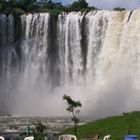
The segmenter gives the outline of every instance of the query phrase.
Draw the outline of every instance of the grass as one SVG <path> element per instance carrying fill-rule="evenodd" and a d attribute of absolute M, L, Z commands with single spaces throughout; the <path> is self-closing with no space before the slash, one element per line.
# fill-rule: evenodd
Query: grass
<path fill-rule="evenodd" d="M 81 126 L 78 126 L 77 135 L 78 139 L 82 139 L 94 136 L 97 134 L 100 134 L 101 136 L 102 137 L 109 134 L 111 135 L 111 139 L 114 140 L 119 140 L 123 139 L 124 135 L 127 135 L 129 130 L 131 134 L 135 134 L 140 136 L 140 112 L 138 111 L 134 111 L 136 112 L 128 113 L 124 113 L 123 115 L 119 116 L 110 117 L 103 119 L 102 119 L 92 122 L 86 124 Z M 69 129 L 63 131 L 62 134 L 74 134 L 74 130 L 73 128 L 69 128 Z"/>

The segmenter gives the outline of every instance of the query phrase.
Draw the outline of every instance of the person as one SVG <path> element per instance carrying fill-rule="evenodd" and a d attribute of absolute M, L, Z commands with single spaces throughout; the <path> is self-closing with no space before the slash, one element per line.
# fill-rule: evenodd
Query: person
<path fill-rule="evenodd" d="M 26 135 L 29 136 L 30 134 L 30 126 L 27 126 L 26 131 Z"/>

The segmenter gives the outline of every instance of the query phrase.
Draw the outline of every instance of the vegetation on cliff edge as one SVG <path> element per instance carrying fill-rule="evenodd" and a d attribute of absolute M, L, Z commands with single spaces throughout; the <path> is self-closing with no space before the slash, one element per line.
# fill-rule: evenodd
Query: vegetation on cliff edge
<path fill-rule="evenodd" d="M 85 11 L 94 10 L 97 8 L 93 7 L 89 7 L 87 2 L 85 1 L 87 0 L 79 0 L 75 2 L 72 3 L 74 4 L 67 6 L 65 6 L 60 3 L 56 3 L 51 1 L 52 0 L 47 0 L 42 3 L 36 2 L 36 0 L 8 0 L 10 1 L 4 0 L 0 0 L 0 13 L 8 14 L 21 15 L 26 13 L 30 13 L 45 12 L 50 12 L 52 14 L 60 14 L 58 13 L 63 12 L 80 11 Z"/>
<path fill-rule="evenodd" d="M 65 6 L 61 4 L 63 3 L 57 3 L 50 0 L 46 0 L 42 3 L 40 2 L 36 2 L 36 0 L 4 0 L 0 0 L 0 13 L 9 14 L 17 15 L 21 15 L 27 13 L 49 12 L 50 14 L 57 15 L 62 12 L 68 12 L 75 11 L 88 12 L 92 10 L 97 10 L 97 8 L 93 6 L 89 6 L 86 0 L 82 0 L 74 1 L 71 5 Z M 120 11 L 125 10 L 124 8 L 115 8 L 114 10 Z"/>

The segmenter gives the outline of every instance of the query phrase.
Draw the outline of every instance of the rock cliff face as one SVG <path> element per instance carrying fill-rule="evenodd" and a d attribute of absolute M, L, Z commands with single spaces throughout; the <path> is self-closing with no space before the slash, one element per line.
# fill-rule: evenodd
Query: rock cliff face
<path fill-rule="evenodd" d="M 0 15 L 0 104 L 1 108 L 12 113 L 27 115 L 63 115 L 64 105 L 61 99 L 64 94 L 68 94 L 82 101 L 83 103 L 83 113 L 90 114 L 94 113 L 97 116 L 103 115 L 103 116 L 115 114 L 130 110 L 137 109 L 139 105 L 138 100 L 140 97 L 139 91 L 140 91 L 139 83 L 140 79 L 140 46 L 139 48 L 140 40 L 140 10 L 135 10 L 133 11 L 125 11 L 121 12 L 109 11 L 93 11 L 86 14 L 78 12 L 64 13 L 57 16 L 51 16 L 47 13 L 33 14 L 23 15 L 19 17 Z M 58 106 L 54 106 L 54 103 L 58 103 Z M 97 103 L 102 102 L 102 105 Z"/>

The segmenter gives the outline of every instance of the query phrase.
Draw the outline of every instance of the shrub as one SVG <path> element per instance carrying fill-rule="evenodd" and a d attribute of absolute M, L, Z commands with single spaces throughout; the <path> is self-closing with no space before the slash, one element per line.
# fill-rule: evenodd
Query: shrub
<path fill-rule="evenodd" d="M 44 133 L 44 130 L 48 127 L 45 125 L 40 121 L 36 122 L 38 123 L 33 123 L 34 127 L 33 131 L 33 135 L 35 140 L 44 140 L 44 135 L 45 137 Z"/>
<path fill-rule="evenodd" d="M 112 10 L 119 11 L 123 11 L 127 9 L 124 8 L 117 7 Z"/>
<path fill-rule="evenodd" d="M 21 15 L 25 14 L 25 11 L 20 8 L 14 8 L 13 10 L 13 14 L 16 15 Z"/>

